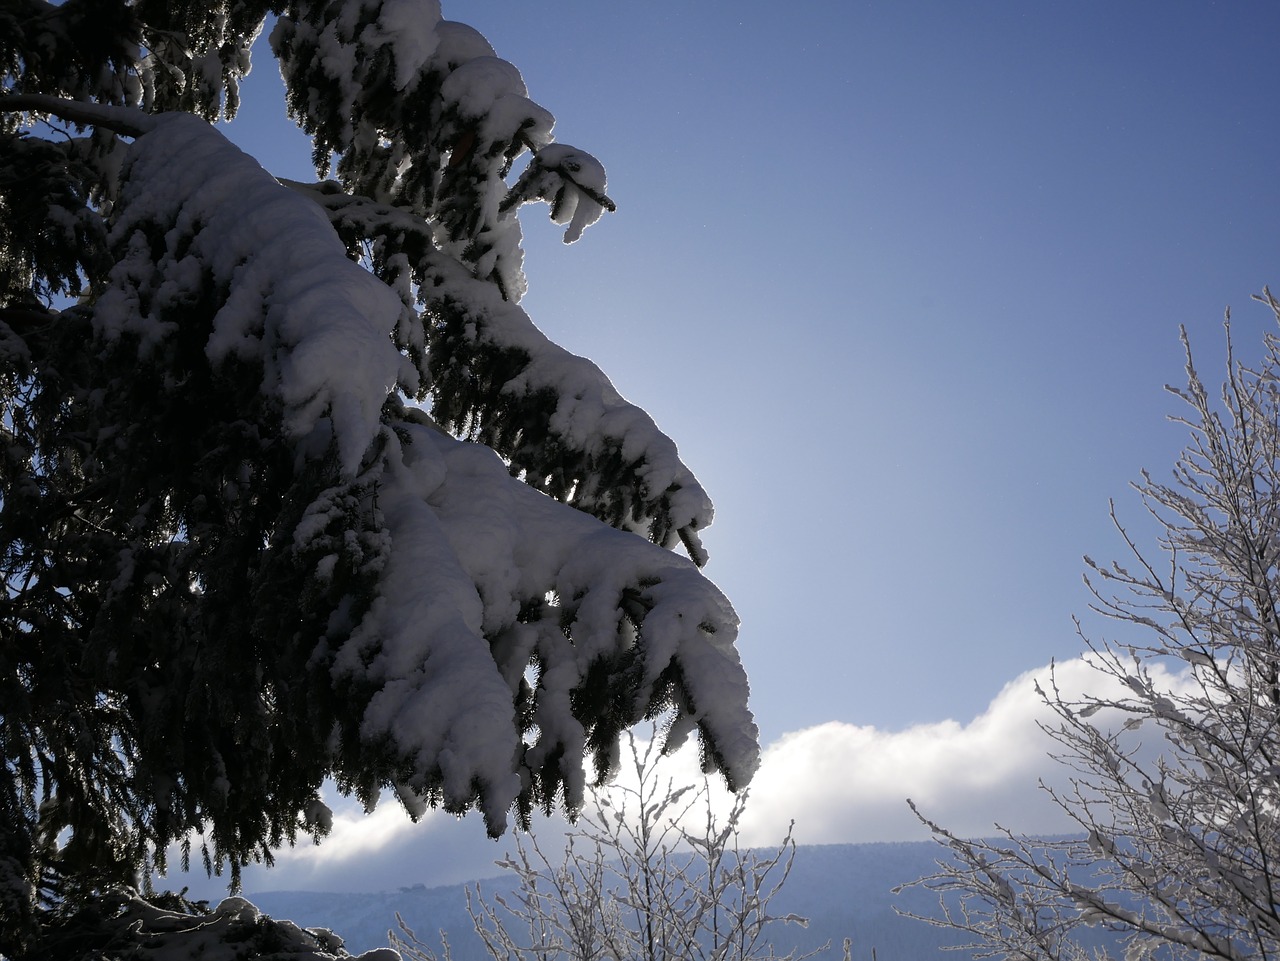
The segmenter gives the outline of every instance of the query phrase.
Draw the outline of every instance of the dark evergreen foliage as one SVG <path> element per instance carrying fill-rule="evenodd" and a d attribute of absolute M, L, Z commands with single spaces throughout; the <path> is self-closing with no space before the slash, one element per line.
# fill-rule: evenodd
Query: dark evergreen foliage
<path fill-rule="evenodd" d="M 183 0 L 12 0 L 0 10 L 0 619 L 0 953 L 16 953 L 49 907 L 145 881 L 173 845 L 237 884 L 241 867 L 328 825 L 319 792 L 326 777 L 370 803 L 392 786 L 411 808 L 480 809 L 495 834 L 509 812 L 581 804 L 587 755 L 603 777 L 620 732 L 644 717 L 669 712 L 672 743 L 698 732 L 710 767 L 743 785 L 756 765 L 756 745 L 728 602 L 697 572 L 711 503 L 646 414 L 622 400 L 595 367 L 548 342 L 516 305 L 524 288 L 516 209 L 544 199 L 571 241 L 610 204 L 595 160 L 551 141 L 552 116 L 526 97 L 520 75 L 467 26 L 440 20 L 430 0 L 190 3 Z M 314 137 L 317 168 L 336 180 L 282 187 L 256 167 L 243 169 L 245 194 L 280 199 L 309 235 L 257 240 L 220 207 L 203 198 L 190 170 L 234 151 L 206 123 L 235 115 L 252 45 L 270 15 L 292 115 Z M 305 290 L 288 300 L 279 251 L 314 240 L 342 240 L 331 273 L 362 268 L 379 296 L 353 297 L 352 348 L 392 358 L 378 396 L 320 379 L 294 354 L 311 347 Z M 476 556 L 470 544 L 500 515 L 509 527 L 492 555 Z M 504 179 L 522 155 L 529 166 L 510 191 Z"/>

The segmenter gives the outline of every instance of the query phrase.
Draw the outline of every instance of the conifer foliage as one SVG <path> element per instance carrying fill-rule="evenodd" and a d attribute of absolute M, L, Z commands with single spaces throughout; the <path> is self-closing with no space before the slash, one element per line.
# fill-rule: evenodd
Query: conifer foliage
<path fill-rule="evenodd" d="M 13 0 L 0 11 L 0 553 L 0 926 L 11 940 L 33 916 L 41 883 L 94 887 L 134 881 L 178 841 L 237 882 L 239 867 L 329 823 L 318 792 L 326 776 L 371 804 L 389 787 L 411 811 L 478 809 L 492 834 L 538 807 L 578 809 L 590 776 L 615 764 L 619 734 L 644 717 L 667 716 L 670 747 L 697 733 L 706 763 L 736 788 L 750 780 L 759 752 L 729 602 L 697 569 L 707 560 L 697 534 L 713 517 L 709 498 L 648 415 L 622 399 L 596 366 L 548 341 L 524 311 L 518 209 L 542 201 L 572 242 L 611 205 L 598 161 L 551 138 L 553 119 L 476 30 L 444 19 L 435 0 L 292 1 Z M 235 114 L 252 44 L 268 20 L 292 116 L 314 139 L 319 183 L 281 182 L 224 138 L 215 123 Z"/>

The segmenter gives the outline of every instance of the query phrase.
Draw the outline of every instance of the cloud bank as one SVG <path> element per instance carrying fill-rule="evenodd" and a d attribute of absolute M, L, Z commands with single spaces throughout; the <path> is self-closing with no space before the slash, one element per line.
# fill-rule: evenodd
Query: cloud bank
<path fill-rule="evenodd" d="M 927 816 L 962 834 L 989 834 L 996 821 L 1031 833 L 1069 830 L 1069 821 L 1038 788 L 1038 779 L 1055 774 L 1046 754 L 1051 742 L 1037 724 L 1052 717 L 1035 692 L 1035 680 L 1048 677 L 1048 666 L 1022 675 L 1007 683 L 979 716 L 965 723 L 949 720 L 892 731 L 834 721 L 785 735 L 767 748 L 748 808 L 744 834 L 748 843 L 763 844 L 779 837 L 793 818 L 798 843 L 843 843 L 925 839 L 929 833 L 911 812 L 905 800 L 910 797 Z M 1059 683 L 1071 687 L 1090 670 L 1079 660 L 1057 666 Z"/>
<path fill-rule="evenodd" d="M 804 844 L 842 843 L 925 839 L 930 835 L 906 806 L 911 797 L 926 816 L 963 835 L 990 835 L 995 822 L 1028 834 L 1073 831 L 1073 823 L 1039 790 L 1038 781 L 1062 782 L 1063 772 L 1046 756 L 1052 744 L 1037 724 L 1054 718 L 1034 690 L 1037 678 L 1046 685 L 1051 669 L 1046 665 L 1007 682 L 981 714 L 966 723 L 950 720 L 891 731 L 834 721 L 785 735 L 766 747 L 741 827 L 745 844 L 776 845 L 794 819 L 796 842 Z M 347 802 L 336 802 L 333 832 L 324 843 L 279 851 L 274 869 L 246 869 L 244 884 L 246 891 L 298 889 L 339 891 L 384 890 L 420 883 L 433 887 L 497 874 L 493 864 L 511 845 L 511 840 L 489 841 L 478 818 L 457 818 L 435 811 L 415 825 L 389 797 L 369 816 Z M 1079 658 L 1055 665 L 1057 683 L 1067 697 L 1079 692 L 1100 693 L 1101 676 Z M 698 777 L 696 750 L 690 746 L 665 763 L 664 772 L 679 782 Z M 558 850 L 563 821 L 540 821 L 534 826 L 545 847 Z M 221 886 L 201 879 L 168 879 L 169 887 L 190 883 L 196 895 L 217 898 Z M 727 805 L 727 794 L 720 791 L 719 804 Z"/>

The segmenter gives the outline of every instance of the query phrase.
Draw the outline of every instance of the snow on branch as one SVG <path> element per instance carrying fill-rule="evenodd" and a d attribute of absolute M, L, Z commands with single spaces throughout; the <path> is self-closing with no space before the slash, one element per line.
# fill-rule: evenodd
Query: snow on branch
<path fill-rule="evenodd" d="M 7 94 L 0 97 L 0 112 L 19 112 L 54 116 L 78 125 L 103 127 L 123 136 L 137 137 L 153 129 L 160 118 L 133 108 L 81 101 L 74 101 L 43 94 Z"/>
<path fill-rule="evenodd" d="M 235 0 L 179 5 L 30 0 L 6 20 L 0 227 L 0 447 L 0 551 L 8 593 L 0 629 L 17 637 L 15 669 L 0 677 L 13 830 L 0 844 L 20 921 L 0 917 L 0 954 L 28 936 L 42 883 L 97 892 L 161 871 L 173 843 L 238 886 L 241 868 L 304 836 L 324 836 L 318 790 L 330 778 L 369 807 L 390 787 L 415 817 L 430 806 L 481 813 L 491 834 L 538 808 L 579 810 L 593 762 L 597 782 L 616 766 L 618 738 L 642 719 L 662 719 L 669 748 L 696 734 L 706 768 L 745 788 L 760 754 L 730 603 L 698 570 L 712 503 L 667 436 L 592 363 L 553 344 L 517 304 L 525 288 L 518 216 L 523 203 L 545 200 L 570 242 L 613 205 L 599 161 L 552 139 L 553 115 L 529 98 L 522 76 L 471 27 L 443 20 L 437 0 Z M 311 137 L 318 170 L 337 158 L 333 183 L 284 186 L 208 123 L 234 115 L 254 40 L 270 12 L 290 111 Z M 86 135 L 43 137 L 45 122 L 93 129 Z"/>
<path fill-rule="evenodd" d="M 550 798 L 562 786 L 571 808 L 583 797 L 582 755 L 614 743 L 621 729 L 657 712 L 673 711 L 672 743 L 698 730 L 707 756 L 734 786 L 747 783 L 757 763 L 756 729 L 746 708 L 747 681 L 733 643 L 738 622 L 726 598 L 685 559 L 549 498 L 514 476 L 493 450 L 453 439 L 398 399 L 417 386 L 417 373 L 392 340 L 406 307 L 398 295 L 353 261 L 316 204 L 274 180 L 206 123 L 189 116 L 165 116 L 132 145 L 112 240 L 127 251 L 97 305 L 93 321 L 101 337 L 136 339 L 141 357 L 172 333 L 171 307 L 200 297 L 210 281 L 221 297 L 204 350 L 214 369 L 232 360 L 261 366 L 262 392 L 279 404 L 292 446 L 304 460 L 336 455 L 342 483 L 319 496 L 294 533 L 295 550 L 319 554 L 341 498 L 369 498 L 385 536 L 372 602 L 345 638 L 327 645 L 334 681 L 369 693 L 359 735 L 410 764 L 400 783 L 424 800 L 460 811 L 478 803 L 492 832 L 504 829 L 506 813 L 519 798 Z M 647 485 L 667 494 L 667 511 L 687 525 L 709 516 L 710 504 L 646 414 L 621 400 L 597 367 L 552 345 L 518 308 L 438 251 L 428 249 L 423 258 L 433 297 L 465 304 L 470 327 L 529 360 L 502 389 L 512 410 L 545 392 L 562 397 L 551 427 L 566 449 L 615 445 Z M 324 580 L 335 562 L 323 555 L 315 575 Z M 532 662 L 538 678 L 530 689 L 523 675 Z"/>
<path fill-rule="evenodd" d="M 623 529 L 635 531 L 666 547 L 682 541 L 696 563 L 704 565 L 707 556 L 696 534 L 714 519 L 710 496 L 680 458 L 676 446 L 644 410 L 625 400 L 597 365 L 562 348 L 544 335 L 525 311 L 434 244 L 431 228 L 410 210 L 347 194 L 336 184 L 309 185 L 289 181 L 290 185 L 324 206 L 340 233 L 356 238 L 393 238 L 407 252 L 428 322 L 429 348 L 421 375 L 432 391 L 432 414 L 442 425 L 494 447 L 530 485 Z M 412 354 L 417 343 L 401 343 Z"/>
<path fill-rule="evenodd" d="M 338 154 L 337 177 L 346 191 L 412 210 L 435 227 L 439 249 L 466 265 L 476 277 L 496 285 L 507 300 L 518 301 L 526 288 L 516 207 L 535 200 L 547 200 L 555 223 L 568 223 L 565 242 L 572 242 L 606 210 L 616 209 L 606 194 L 604 167 L 586 152 L 552 142 L 553 114 L 532 100 L 518 68 L 497 56 L 491 45 L 470 26 L 441 19 L 438 3 L 407 0 L 356 0 L 339 8 L 328 3 L 302 2 L 281 19 L 272 34 L 272 45 L 281 61 L 292 115 L 314 138 L 317 169 L 327 176 L 331 155 Z M 515 189 L 508 191 L 506 179 L 515 161 L 528 152 L 533 159 Z"/>
<path fill-rule="evenodd" d="M 184 113 L 155 117 L 150 132 L 135 143 L 129 158 L 112 240 L 134 252 L 113 271 L 115 282 L 98 302 L 94 324 L 108 338 L 134 332 L 144 343 L 163 334 L 163 324 L 156 319 L 165 306 L 184 297 L 195 297 L 207 269 L 215 285 L 228 291 L 226 300 L 215 319 L 205 352 L 213 365 L 233 356 L 262 363 L 264 388 L 284 405 L 288 430 L 305 446 L 308 441 L 322 451 L 332 438 L 345 472 L 352 475 L 375 436 L 384 399 L 397 385 L 414 385 L 416 375 L 388 338 L 403 308 L 395 294 L 349 259 L 321 212 L 279 184 L 209 124 Z M 167 250 L 156 266 L 163 277 L 147 312 L 140 311 L 131 285 L 135 270 L 152 269 L 153 252 L 146 238 L 156 229 L 166 230 Z"/>

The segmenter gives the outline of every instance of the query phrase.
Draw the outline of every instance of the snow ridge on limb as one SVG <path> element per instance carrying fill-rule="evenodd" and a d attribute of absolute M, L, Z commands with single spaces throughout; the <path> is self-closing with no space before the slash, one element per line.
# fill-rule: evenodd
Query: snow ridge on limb
<path fill-rule="evenodd" d="M 283 188 L 254 161 L 200 119 L 178 112 L 154 118 L 158 135 L 142 136 L 131 150 L 111 239 L 131 252 L 114 270 L 126 282 L 114 284 L 98 299 L 93 324 L 103 336 L 137 335 L 143 347 L 163 334 L 165 307 L 192 295 L 207 279 L 228 293 L 214 320 L 205 352 L 214 367 L 233 356 L 263 364 L 263 391 L 276 397 L 285 409 L 285 425 L 301 448 L 323 450 L 333 441 L 345 475 L 354 475 L 379 426 L 382 403 L 394 387 L 415 388 L 417 375 L 388 338 L 402 308 L 398 297 L 348 258 L 321 213 Z M 134 279 L 152 268 L 164 276 L 141 310 Z M 168 227 L 165 252 L 158 258 L 146 235 L 158 227 Z"/>

